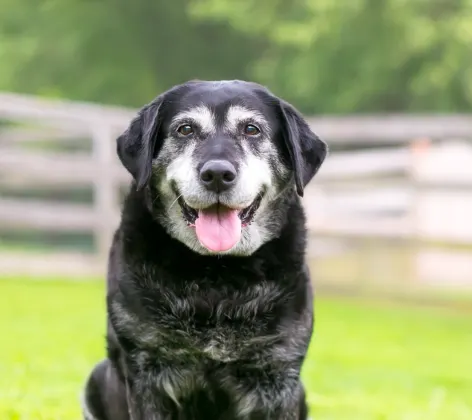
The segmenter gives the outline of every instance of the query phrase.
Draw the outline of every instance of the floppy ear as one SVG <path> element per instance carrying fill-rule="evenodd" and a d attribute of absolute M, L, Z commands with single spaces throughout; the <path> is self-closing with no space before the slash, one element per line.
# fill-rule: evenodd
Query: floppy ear
<path fill-rule="evenodd" d="M 296 188 L 298 195 L 302 197 L 304 188 L 317 172 L 325 159 L 328 151 L 327 145 L 317 135 L 313 133 L 302 115 L 292 106 L 284 101 L 280 101 L 280 105 L 282 117 L 282 129 L 285 145 L 287 148 L 294 173 Z"/>
<path fill-rule="evenodd" d="M 152 160 L 161 145 L 161 141 L 157 138 L 160 126 L 159 110 L 164 98 L 160 96 L 140 110 L 137 115 L 131 122 L 129 126 L 125 132 L 117 138 L 117 152 L 120 159 L 125 168 L 129 171 L 135 180 L 138 190 L 146 186 L 151 176 Z"/>

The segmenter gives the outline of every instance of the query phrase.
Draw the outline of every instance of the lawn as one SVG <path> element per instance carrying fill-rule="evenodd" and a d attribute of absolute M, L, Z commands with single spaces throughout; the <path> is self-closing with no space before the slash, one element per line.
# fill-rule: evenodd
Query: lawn
<path fill-rule="evenodd" d="M 417 420 L 472 420 L 472 312 L 460 310 L 420 308 L 366 300 L 350 300 L 346 298 L 319 297 L 317 301 L 317 320 L 316 331 L 304 369 L 303 375 L 313 418 L 317 420 L 369 420 L 374 419 Z M 91 367 L 105 353 L 103 340 L 105 321 L 102 283 L 96 282 L 40 282 L 21 280 L 2 280 L 0 287 L 0 420 L 81 420 L 78 399 L 82 384 Z"/>

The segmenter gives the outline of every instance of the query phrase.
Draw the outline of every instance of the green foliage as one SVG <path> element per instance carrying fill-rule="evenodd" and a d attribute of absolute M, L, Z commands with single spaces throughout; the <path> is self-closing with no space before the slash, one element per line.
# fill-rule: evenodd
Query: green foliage
<path fill-rule="evenodd" d="M 151 99 L 158 93 L 174 84 L 195 78 L 229 78 L 244 77 L 246 65 L 255 57 L 256 43 L 248 44 L 245 35 L 232 31 L 222 24 L 193 22 L 186 14 L 186 0 L 162 1 L 136 0 L 99 1 L 65 0 L 0 0 L 0 7 L 13 12 L 0 16 L 0 25 L 0 89 L 77 99 L 138 106 Z"/>
<path fill-rule="evenodd" d="M 339 113 L 390 110 L 411 110 L 460 111 L 472 109 L 472 99 L 472 0 L 359 0 L 351 1 L 313 0 L 286 2 L 282 0 L 244 0 L 236 2 L 229 0 L 194 0 L 191 9 L 192 15 L 201 19 L 212 18 L 221 22 L 227 22 L 239 30 L 270 41 L 270 47 L 260 59 L 253 63 L 252 75 L 302 107 L 308 113 L 322 112 Z"/>
<path fill-rule="evenodd" d="M 136 0 L 94 1 L 72 0 L 0 0 L 0 9 L 9 11 L 0 15 L 0 89 L 136 106 L 140 105 L 172 85 L 192 78 L 215 79 L 245 78 L 260 81 L 308 113 L 337 113 L 391 111 L 471 111 L 472 104 L 472 0 L 291 0 Z"/>
<path fill-rule="evenodd" d="M 472 361 L 471 313 L 448 310 L 423 309 L 407 306 L 386 305 L 379 302 L 318 298 L 316 308 L 317 319 L 314 338 L 304 367 L 303 376 L 313 420 L 472 420 L 472 386 L 470 380 Z M 0 279 L 0 331 L 5 339 L 0 347 L 0 419 L 7 420 L 75 420 L 80 418 L 79 397 L 86 377 L 94 364 L 104 356 L 105 311 L 104 282 L 45 281 L 14 279 L 10 280 Z"/>

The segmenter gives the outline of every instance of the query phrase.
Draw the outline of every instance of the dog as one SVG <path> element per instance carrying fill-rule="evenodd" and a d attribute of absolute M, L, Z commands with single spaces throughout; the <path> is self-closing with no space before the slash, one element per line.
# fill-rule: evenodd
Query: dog
<path fill-rule="evenodd" d="M 94 368 L 85 385 L 83 411 L 85 420 L 259 420 L 306 420 L 308 411 L 300 373 L 313 330 L 313 291 L 305 259 L 306 237 L 305 218 L 300 198 L 306 186 L 320 168 L 328 152 L 327 144 L 313 133 L 301 114 L 292 106 L 259 84 L 243 81 L 196 81 L 175 86 L 142 108 L 126 130 L 117 140 L 117 154 L 133 178 L 132 185 L 124 201 L 120 225 L 114 236 L 109 256 L 107 283 L 107 358 Z"/>

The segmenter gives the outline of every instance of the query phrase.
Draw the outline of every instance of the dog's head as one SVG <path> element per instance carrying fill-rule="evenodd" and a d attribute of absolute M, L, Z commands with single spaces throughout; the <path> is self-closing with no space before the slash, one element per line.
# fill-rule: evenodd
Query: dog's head
<path fill-rule="evenodd" d="M 207 81 L 193 81 L 175 87 L 156 98 L 153 102 L 142 108 L 127 130 L 117 139 L 118 154 L 123 164 L 133 176 L 138 189 L 147 188 L 155 194 L 151 199 L 162 204 L 156 217 L 170 234 L 200 254 L 220 254 L 249 255 L 277 234 L 277 201 L 287 192 L 294 190 L 302 197 L 304 188 L 319 169 L 327 153 L 327 146 L 311 130 L 299 112 L 258 84 L 240 81 L 211 82 Z"/>

